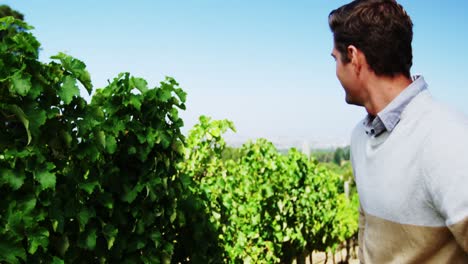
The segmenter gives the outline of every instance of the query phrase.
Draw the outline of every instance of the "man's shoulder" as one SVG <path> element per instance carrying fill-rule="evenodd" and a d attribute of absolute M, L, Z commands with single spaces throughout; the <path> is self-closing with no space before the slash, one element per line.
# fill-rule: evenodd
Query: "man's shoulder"
<path fill-rule="evenodd" d="M 432 162 L 436 159 L 439 160 L 450 160 L 459 159 L 460 155 L 466 157 L 463 153 L 468 149 L 468 116 L 454 107 L 438 101 L 432 101 L 430 110 L 418 120 L 420 125 L 417 128 L 424 137 L 422 148 L 422 156 L 429 157 L 427 161 Z M 468 161 L 465 157 L 464 161 Z"/>
<path fill-rule="evenodd" d="M 468 116 L 464 113 L 452 106 L 438 101 L 433 100 L 430 105 L 430 108 L 426 115 L 423 117 L 424 121 L 431 124 L 431 132 L 435 134 L 440 136 L 445 135 L 449 136 L 451 133 L 460 132 L 468 132 Z M 464 135 L 468 136 L 468 134 Z"/>
<path fill-rule="evenodd" d="M 440 136 L 449 132 L 449 130 L 464 130 L 468 129 L 468 116 L 452 106 L 432 98 L 427 90 L 422 92 L 416 97 L 412 101 L 402 113 L 402 118 L 406 122 L 410 122 L 417 131 L 418 128 L 424 130 L 430 134 Z"/>

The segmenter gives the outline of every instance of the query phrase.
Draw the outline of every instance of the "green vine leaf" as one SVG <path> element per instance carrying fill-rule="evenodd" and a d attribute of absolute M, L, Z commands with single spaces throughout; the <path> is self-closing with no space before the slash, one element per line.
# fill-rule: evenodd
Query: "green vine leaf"
<path fill-rule="evenodd" d="M 0 169 L 0 186 L 6 184 L 10 186 L 13 190 L 18 190 L 24 184 L 25 176 L 21 174 L 15 172 L 11 170 L 5 169 Z"/>
<path fill-rule="evenodd" d="M 76 84 L 76 79 L 70 76 L 65 76 L 61 87 L 58 92 L 58 93 L 60 97 L 64 102 L 67 106 L 72 101 L 73 97 L 79 95 L 80 93 L 78 86 Z"/>
<path fill-rule="evenodd" d="M 30 254 L 34 254 L 37 250 L 39 246 L 43 248 L 46 251 L 49 243 L 49 232 L 48 230 L 44 228 L 40 228 L 40 229 L 30 234 L 28 234 L 28 240 L 29 246 L 28 253 Z"/>
<path fill-rule="evenodd" d="M 47 168 L 42 170 L 38 171 L 35 175 L 36 180 L 40 183 L 41 187 L 42 190 L 49 189 L 55 189 L 56 181 L 56 175 L 50 171 L 56 166 L 51 163 L 47 163 Z"/>
<path fill-rule="evenodd" d="M 10 92 L 14 94 L 17 94 L 21 96 L 26 96 L 31 88 L 31 78 L 29 74 L 25 74 L 20 71 L 17 71 L 11 78 Z"/>
<path fill-rule="evenodd" d="M 138 89 L 141 93 L 145 93 L 148 89 L 147 85 L 148 87 L 147 81 L 142 78 L 132 77 L 131 76 L 130 82 L 131 80 L 131 84 L 129 85 L 133 86 Z"/>
<path fill-rule="evenodd" d="M 64 53 L 60 52 L 60 53 L 56 55 L 51 57 L 51 59 L 56 59 L 60 60 L 64 68 L 79 80 L 84 86 L 90 95 L 92 91 L 92 85 L 90 75 L 88 71 L 86 71 L 86 66 L 83 62 Z"/>

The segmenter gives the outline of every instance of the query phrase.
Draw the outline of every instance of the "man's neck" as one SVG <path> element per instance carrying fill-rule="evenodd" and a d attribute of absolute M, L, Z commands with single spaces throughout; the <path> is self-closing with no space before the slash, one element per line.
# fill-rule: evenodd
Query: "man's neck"
<path fill-rule="evenodd" d="M 408 78 L 403 75 L 399 75 L 394 77 L 387 77 L 377 76 L 373 75 L 367 83 L 368 99 L 364 104 L 364 106 L 369 115 L 375 116 L 381 111 L 406 88 L 412 83 L 412 80 Z"/>

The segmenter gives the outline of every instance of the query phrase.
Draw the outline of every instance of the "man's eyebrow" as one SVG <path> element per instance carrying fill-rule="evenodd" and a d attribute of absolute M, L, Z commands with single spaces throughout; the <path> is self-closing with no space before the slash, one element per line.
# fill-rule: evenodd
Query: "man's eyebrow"
<path fill-rule="evenodd" d="M 332 53 L 331 52 L 331 56 L 336 59 L 336 56 Z"/>

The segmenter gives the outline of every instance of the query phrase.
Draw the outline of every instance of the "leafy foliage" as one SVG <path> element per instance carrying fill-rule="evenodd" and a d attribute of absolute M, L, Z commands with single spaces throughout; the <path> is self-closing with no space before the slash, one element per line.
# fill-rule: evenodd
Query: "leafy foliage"
<path fill-rule="evenodd" d="M 325 167 L 309 159 L 293 148 L 287 155 L 281 155 L 270 142 L 261 139 L 253 143 L 247 143 L 239 150 L 235 160 L 226 159 L 225 153 L 226 145 L 220 134 L 224 133 L 229 129 L 234 130 L 233 124 L 227 120 L 212 121 L 207 117 L 201 116 L 199 124 L 195 125 L 188 136 L 185 160 L 181 165 L 182 170 L 198 182 L 199 188 L 194 190 L 202 196 L 207 196 L 207 213 L 211 213 L 211 220 L 218 229 L 221 242 L 226 252 L 225 262 L 264 263 L 289 263 L 295 258 L 313 250 L 325 250 L 334 248 L 357 232 L 357 198 L 348 199 L 343 192 L 343 178 Z"/>
<path fill-rule="evenodd" d="M 19 20 L 24 20 L 24 15 L 21 13 L 11 8 L 10 6 L 6 5 L 0 5 L 0 18 L 4 17 L 11 16 Z"/>
<path fill-rule="evenodd" d="M 62 53 L 52 57 L 55 61 L 45 64 L 38 61 L 39 42 L 27 31 L 27 24 L 10 17 L 0 19 L 0 29 L 3 35 L 0 45 L 0 115 L 0 188 L 3 198 L 0 202 L 0 261 L 38 263 L 46 262 L 61 263 L 168 263 L 172 259 L 196 259 L 201 262 L 208 257 L 215 259 L 217 241 L 199 246 L 193 243 L 191 252 L 183 251 L 179 245 L 202 237 L 216 239 L 210 232 L 209 221 L 200 222 L 196 235 L 185 227 L 190 214 L 198 220 L 205 218 L 198 198 L 191 195 L 188 189 L 192 179 L 179 176 L 176 165 L 183 160 L 184 138 L 180 131 L 183 122 L 178 115 L 178 109 L 185 109 L 185 94 L 174 79 L 168 78 L 157 87 L 149 89 L 145 80 L 121 73 L 106 87 L 97 91 L 89 104 L 79 95 L 80 84 L 91 92 L 91 80 L 83 62 Z"/>

